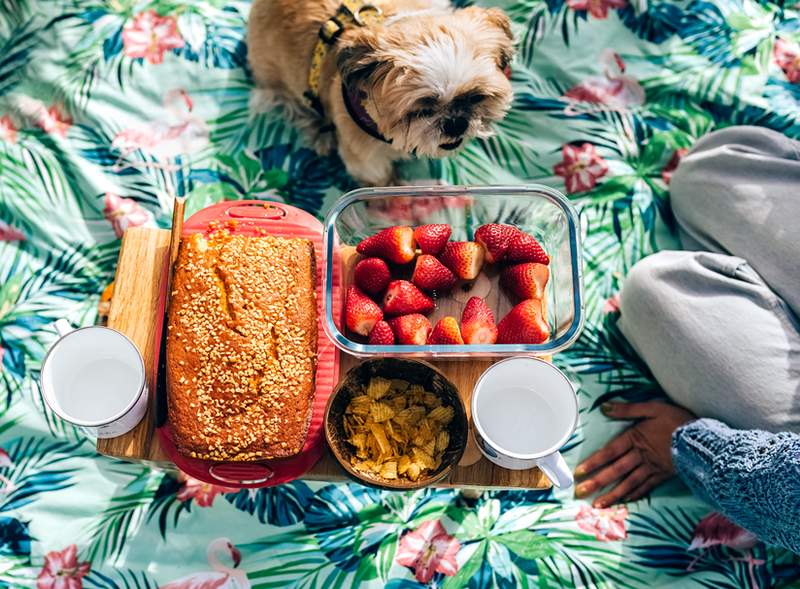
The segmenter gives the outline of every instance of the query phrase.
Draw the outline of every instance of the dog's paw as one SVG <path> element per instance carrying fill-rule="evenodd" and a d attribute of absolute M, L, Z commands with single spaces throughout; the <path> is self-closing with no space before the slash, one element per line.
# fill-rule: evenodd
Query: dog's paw
<path fill-rule="evenodd" d="M 263 88 L 252 88 L 248 102 L 248 107 L 250 115 L 255 115 L 268 112 L 282 105 L 275 93 L 270 90 Z"/>
<path fill-rule="evenodd" d="M 309 133 L 310 137 L 308 137 L 311 148 L 318 154 L 322 156 L 328 156 L 334 153 L 337 144 L 335 132 L 331 131 L 322 132 L 318 131 L 314 133 Z"/>

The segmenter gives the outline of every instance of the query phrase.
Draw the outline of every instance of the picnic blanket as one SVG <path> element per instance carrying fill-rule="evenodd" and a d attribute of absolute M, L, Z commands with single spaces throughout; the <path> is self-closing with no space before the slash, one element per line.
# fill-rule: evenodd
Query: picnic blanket
<path fill-rule="evenodd" d="M 279 199 L 323 216 L 334 200 L 353 185 L 336 157 L 320 157 L 307 148 L 291 125 L 273 113 L 251 113 L 247 105 L 253 86 L 246 67 L 245 25 L 250 4 L 225 0 L 3 0 L 0 4 L 0 530 L 0 584 L 46 589 L 187 587 L 428 587 L 755 588 L 799 586 L 800 558 L 753 541 L 737 528 L 715 526 L 710 509 L 675 481 L 627 507 L 595 509 L 568 491 L 486 492 L 477 497 L 449 489 L 390 494 L 355 485 L 295 483 L 269 489 L 239 492 L 97 455 L 93 441 L 56 419 L 42 404 L 37 379 L 43 355 L 55 336 L 52 321 L 63 316 L 77 325 L 94 323 L 100 294 L 112 279 L 121 236 L 128 226 L 169 224 L 172 194 L 187 195 L 190 212 L 221 199 Z M 554 359 L 579 386 L 582 422 L 565 455 L 573 466 L 625 426 L 606 419 L 597 408 L 605 399 L 641 400 L 660 396 L 659 389 L 615 327 L 616 297 L 632 264 L 657 249 L 675 245 L 668 192 L 671 171 L 697 138 L 713 129 L 736 124 L 763 125 L 800 138 L 800 22 L 796 5 L 742 0 L 510 0 L 499 3 L 512 18 L 519 48 L 513 67 L 514 107 L 493 138 L 472 142 L 453 159 L 406 164 L 403 178 L 461 184 L 540 182 L 564 190 L 580 210 L 585 248 L 586 327 L 578 343 Z"/>

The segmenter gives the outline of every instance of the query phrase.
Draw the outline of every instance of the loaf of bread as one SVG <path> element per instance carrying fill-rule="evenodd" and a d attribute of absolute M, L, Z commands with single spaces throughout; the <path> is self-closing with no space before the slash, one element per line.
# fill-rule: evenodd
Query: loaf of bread
<path fill-rule="evenodd" d="M 168 320 L 167 361 L 169 418 L 177 447 L 182 454 L 197 458 L 222 461 L 250 461 L 293 456 L 303 448 L 311 416 L 317 353 L 317 311 L 315 285 L 316 269 L 313 245 L 308 239 L 232 235 L 226 231 L 217 231 L 206 237 L 196 234 L 182 240 L 175 268 Z"/>

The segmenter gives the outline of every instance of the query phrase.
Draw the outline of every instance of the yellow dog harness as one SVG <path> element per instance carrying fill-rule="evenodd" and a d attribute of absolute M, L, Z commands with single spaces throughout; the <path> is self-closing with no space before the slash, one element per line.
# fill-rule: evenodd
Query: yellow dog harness
<path fill-rule="evenodd" d="M 342 0 L 340 5 L 335 15 L 324 22 L 319 31 L 319 39 L 314 48 L 308 78 L 308 89 L 304 95 L 313 109 L 324 117 L 324 110 L 320 101 L 319 94 L 320 77 L 323 61 L 331 47 L 335 44 L 338 38 L 348 26 L 365 26 L 379 22 L 383 16 L 382 10 L 378 6 L 358 0 Z"/>

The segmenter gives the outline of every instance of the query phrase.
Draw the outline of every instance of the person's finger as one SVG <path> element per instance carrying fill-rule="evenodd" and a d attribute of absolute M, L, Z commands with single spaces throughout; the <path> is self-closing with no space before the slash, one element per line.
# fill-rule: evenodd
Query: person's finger
<path fill-rule="evenodd" d="M 630 450 L 632 446 L 632 440 L 629 429 L 615 438 L 605 446 L 594 453 L 576 467 L 574 473 L 576 477 L 581 477 L 589 474 Z"/>
<path fill-rule="evenodd" d="M 664 402 L 650 401 L 651 402 L 633 403 L 622 403 L 608 402 L 601 405 L 602 412 L 607 416 L 616 419 L 633 419 L 655 417 L 667 406 Z"/>
<path fill-rule="evenodd" d="M 632 448 L 621 457 L 580 483 L 575 490 L 575 496 L 580 498 L 591 494 L 622 478 L 642 463 L 642 458 L 640 453 L 637 449 Z"/>
<path fill-rule="evenodd" d="M 654 471 L 652 465 L 646 463 L 642 463 L 631 471 L 624 479 L 607 493 L 596 498 L 593 502 L 593 506 L 597 508 L 602 508 L 619 502 L 629 494 L 640 487 L 647 479 L 651 477 Z"/>
<path fill-rule="evenodd" d="M 653 489 L 671 477 L 671 475 L 660 473 L 654 473 L 640 485 L 629 493 L 624 499 L 625 502 L 632 502 L 642 498 L 646 495 Z"/>

